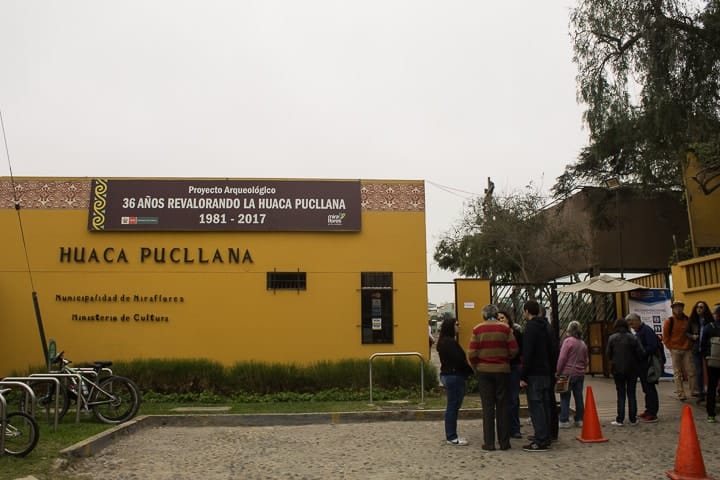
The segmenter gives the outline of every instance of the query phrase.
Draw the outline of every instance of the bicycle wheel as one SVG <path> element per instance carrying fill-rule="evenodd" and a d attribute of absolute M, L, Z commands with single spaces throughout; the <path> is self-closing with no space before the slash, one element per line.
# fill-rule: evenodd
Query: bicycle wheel
<path fill-rule="evenodd" d="M 4 449 L 6 454 L 21 457 L 25 456 L 31 452 L 37 444 L 39 437 L 39 428 L 36 421 L 30 415 L 23 412 L 14 412 L 7 415 L 7 422 L 4 430 Z"/>
<path fill-rule="evenodd" d="M 55 383 L 35 381 L 31 381 L 27 384 L 34 390 L 36 397 L 36 408 L 35 415 L 37 416 L 41 411 L 46 413 L 49 422 L 53 422 L 56 408 L 56 395 L 58 401 L 57 405 L 58 415 L 58 420 L 62 419 L 69 409 L 70 401 L 69 394 L 66 386 L 61 383 L 59 389 Z M 27 412 L 29 411 L 21 404 L 21 410 Z"/>
<path fill-rule="evenodd" d="M 119 376 L 111 376 L 100 380 L 98 387 L 94 387 L 91 395 L 90 404 L 96 417 L 104 423 L 115 424 L 121 423 L 131 419 L 136 415 L 139 409 L 141 401 L 141 394 L 139 389 L 135 383 L 127 378 Z"/>

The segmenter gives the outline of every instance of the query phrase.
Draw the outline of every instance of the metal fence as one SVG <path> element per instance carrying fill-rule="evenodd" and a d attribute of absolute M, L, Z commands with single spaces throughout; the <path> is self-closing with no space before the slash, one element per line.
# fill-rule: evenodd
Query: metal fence
<path fill-rule="evenodd" d="M 589 330 L 589 324 L 593 322 L 612 322 L 616 316 L 616 300 L 614 294 L 567 293 L 559 292 L 558 288 L 572 283 L 523 284 L 525 283 L 492 283 L 491 288 L 491 297 L 493 303 L 510 311 L 516 323 L 524 327 L 523 310 L 524 303 L 529 300 L 535 300 L 546 309 L 546 315 L 554 327 L 559 338 L 563 337 L 568 325 L 571 321 L 576 320 L 582 325 L 586 341 Z"/>

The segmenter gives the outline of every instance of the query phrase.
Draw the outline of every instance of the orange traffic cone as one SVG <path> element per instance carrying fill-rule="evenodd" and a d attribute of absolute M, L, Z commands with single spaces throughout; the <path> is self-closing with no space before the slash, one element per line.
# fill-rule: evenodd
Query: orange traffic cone
<path fill-rule="evenodd" d="M 595 404 L 592 387 L 588 386 L 586 390 L 586 401 L 585 410 L 583 418 L 583 425 L 581 435 L 577 436 L 577 440 L 586 443 L 597 443 L 609 441 L 607 438 L 603 437 Z"/>
<path fill-rule="evenodd" d="M 693 419 L 691 407 L 688 405 L 684 405 L 682 413 L 680 432 L 676 454 L 675 467 L 673 471 L 666 471 L 666 475 L 673 480 L 689 480 L 693 479 L 706 480 L 715 480 L 711 477 L 707 476 Z"/>

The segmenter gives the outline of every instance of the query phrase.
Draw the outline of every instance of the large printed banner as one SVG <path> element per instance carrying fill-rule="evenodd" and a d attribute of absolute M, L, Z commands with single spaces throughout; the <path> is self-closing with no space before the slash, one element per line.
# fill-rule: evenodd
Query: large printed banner
<path fill-rule="evenodd" d="M 110 180 L 92 179 L 88 228 L 92 231 L 361 231 L 361 190 L 359 181 L 230 180 Z"/>
<path fill-rule="evenodd" d="M 671 293 L 669 289 L 641 289 L 628 292 L 629 296 L 628 305 L 630 312 L 639 315 L 642 321 L 653 329 L 659 339 L 662 337 L 662 327 L 664 320 L 672 314 L 671 307 Z M 666 376 L 672 376 L 673 372 L 670 352 L 664 346 L 666 361 L 664 369 Z"/>

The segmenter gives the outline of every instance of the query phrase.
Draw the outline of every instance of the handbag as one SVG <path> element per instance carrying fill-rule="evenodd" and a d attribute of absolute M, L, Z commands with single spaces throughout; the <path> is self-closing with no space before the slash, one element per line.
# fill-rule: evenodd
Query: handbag
<path fill-rule="evenodd" d="M 564 393 L 568 391 L 569 389 L 569 377 L 567 376 L 558 376 L 556 380 L 555 387 L 555 392 L 558 393 Z"/>
<path fill-rule="evenodd" d="M 664 367 L 658 354 L 652 354 L 649 358 L 647 375 L 646 379 L 647 383 L 652 384 L 657 384 L 664 371 Z"/>

